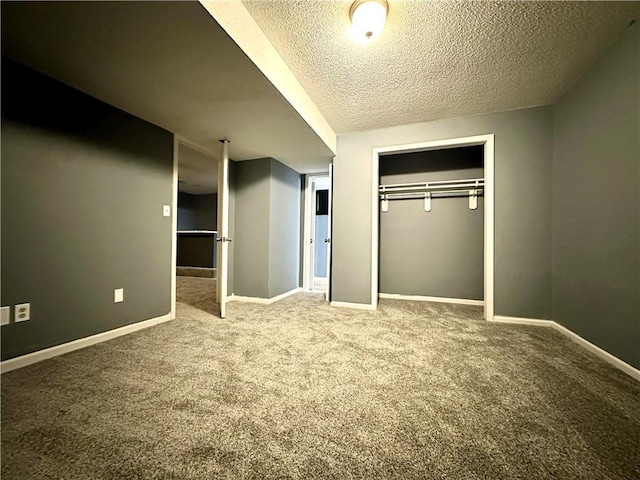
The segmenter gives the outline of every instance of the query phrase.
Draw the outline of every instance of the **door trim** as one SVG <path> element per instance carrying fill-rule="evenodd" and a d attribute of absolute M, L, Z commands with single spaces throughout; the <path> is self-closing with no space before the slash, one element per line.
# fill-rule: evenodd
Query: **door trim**
<path fill-rule="evenodd" d="M 302 272 L 303 278 L 302 287 L 303 291 L 311 291 L 313 287 L 313 280 L 309 281 L 312 276 L 312 265 L 313 256 L 311 242 L 314 226 L 313 228 L 312 221 L 315 217 L 314 211 L 315 199 L 313 196 L 315 190 L 313 183 L 317 178 L 329 178 L 329 172 L 319 172 L 305 175 L 305 188 L 303 238 L 303 259 Z"/>
<path fill-rule="evenodd" d="M 327 238 L 328 242 L 327 244 L 326 267 L 326 277 L 327 281 L 326 286 L 325 300 L 330 303 L 331 299 L 331 267 L 332 245 L 333 199 L 333 163 L 330 163 L 329 168 L 329 177 L 328 200 Z"/>
<path fill-rule="evenodd" d="M 216 286 L 217 300 L 220 311 L 220 318 L 224 319 L 226 315 L 226 306 L 228 290 L 229 250 L 229 243 L 232 239 L 229 238 L 229 204 L 230 197 L 229 187 L 229 140 L 225 138 L 220 140 L 222 144 L 222 154 L 218 164 L 218 227 L 219 237 L 217 238 L 218 260 L 216 276 Z"/>
<path fill-rule="evenodd" d="M 177 135 L 174 135 L 173 144 L 173 166 L 172 189 L 172 198 L 171 233 L 172 237 L 171 244 L 171 304 L 170 315 L 172 320 L 176 318 L 176 285 L 177 281 L 176 277 L 177 273 L 177 226 L 178 204 L 178 173 L 179 151 L 180 140 Z"/>
<path fill-rule="evenodd" d="M 372 255 L 371 272 L 371 307 L 377 308 L 379 289 L 379 160 L 380 154 L 396 154 L 479 145 L 484 145 L 484 177 L 485 181 L 484 208 L 484 312 L 486 320 L 493 321 L 494 315 L 494 261 L 495 257 L 494 230 L 495 226 L 494 211 L 495 200 L 494 165 L 494 134 L 454 138 L 425 142 L 372 148 L 372 236 L 371 251 Z"/>

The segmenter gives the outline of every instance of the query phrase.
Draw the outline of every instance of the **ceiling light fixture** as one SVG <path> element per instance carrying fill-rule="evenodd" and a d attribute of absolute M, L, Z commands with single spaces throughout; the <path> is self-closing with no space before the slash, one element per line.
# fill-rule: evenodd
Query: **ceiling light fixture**
<path fill-rule="evenodd" d="M 388 4 L 387 0 L 356 0 L 352 5 L 349 12 L 353 30 L 358 37 L 368 40 L 372 39 L 382 32 L 385 24 L 388 10 Z"/>

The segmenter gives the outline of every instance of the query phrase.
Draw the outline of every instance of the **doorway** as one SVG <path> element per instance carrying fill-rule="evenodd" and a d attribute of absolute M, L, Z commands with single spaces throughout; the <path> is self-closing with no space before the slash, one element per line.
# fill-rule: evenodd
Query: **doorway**
<path fill-rule="evenodd" d="M 172 217 L 172 277 L 171 284 L 172 292 L 171 307 L 172 317 L 175 317 L 177 295 L 191 299 L 197 307 L 216 315 L 223 313 L 220 303 L 220 248 L 218 231 L 222 219 L 220 215 L 220 203 L 218 197 L 220 181 L 220 166 L 222 162 L 220 153 L 192 142 L 180 136 L 174 135 L 174 165 Z M 208 292 L 204 295 L 190 295 L 195 290 Z"/>
<path fill-rule="evenodd" d="M 484 264 L 483 226 L 484 197 L 483 146 L 477 145 L 398 154 L 379 155 L 381 209 L 379 227 L 379 297 L 474 305 L 483 305 L 483 280 Z"/>
<path fill-rule="evenodd" d="M 383 190 L 380 184 L 380 156 L 385 155 L 421 152 L 462 147 L 481 146 L 483 154 L 483 174 L 481 186 L 484 197 L 483 228 L 483 253 L 484 257 L 483 268 L 483 301 L 486 320 L 493 320 L 494 310 L 494 135 L 486 135 L 412 144 L 373 148 L 372 163 L 372 269 L 371 304 L 376 309 L 380 293 L 379 289 L 380 273 L 380 218 L 381 212 L 392 207 L 383 197 Z M 431 208 L 431 197 L 427 198 L 427 192 L 420 191 L 424 204 L 425 213 Z M 480 183 L 468 188 L 469 191 L 480 189 Z M 469 194 L 469 203 L 471 207 L 473 194 Z"/>
<path fill-rule="evenodd" d="M 330 233 L 331 223 L 331 182 L 330 173 L 308 175 L 305 191 L 305 246 L 303 254 L 303 290 L 312 292 L 323 293 L 328 301 L 330 286 L 330 245 L 331 237 Z"/>

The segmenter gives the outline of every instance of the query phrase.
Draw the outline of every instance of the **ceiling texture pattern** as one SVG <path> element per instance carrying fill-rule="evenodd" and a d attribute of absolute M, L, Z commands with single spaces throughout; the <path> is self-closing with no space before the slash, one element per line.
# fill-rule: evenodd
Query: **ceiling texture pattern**
<path fill-rule="evenodd" d="M 386 29 L 368 44 L 350 36 L 349 0 L 232 0 L 209 2 L 2 2 L 2 54 L 141 118 L 176 133 L 209 154 L 187 153 L 180 174 L 185 186 L 199 193 L 215 190 L 215 168 L 210 159 L 219 157 L 218 138 L 229 137 L 232 160 L 273 157 L 302 173 L 325 171 L 335 150 L 335 133 L 345 133 L 452 117 L 487 113 L 552 103 L 618 39 L 631 20 L 640 16 L 640 2 L 519 2 L 391 0 Z M 280 76 L 274 69 L 291 70 Z"/>
<path fill-rule="evenodd" d="M 389 0 L 389 12 L 385 29 L 380 36 L 368 43 L 358 41 L 350 35 L 349 1 L 244 0 L 244 4 L 337 134 L 454 117 L 503 111 L 553 103 L 617 40 L 631 21 L 640 15 L 640 2 L 472 2 L 405 0 Z"/>

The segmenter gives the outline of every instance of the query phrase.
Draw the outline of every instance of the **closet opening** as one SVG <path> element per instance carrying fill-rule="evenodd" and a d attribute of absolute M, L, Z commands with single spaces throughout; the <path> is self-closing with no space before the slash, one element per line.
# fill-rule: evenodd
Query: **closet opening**
<path fill-rule="evenodd" d="M 372 305 L 377 305 L 377 298 L 392 298 L 476 305 L 484 305 L 486 319 L 493 320 L 493 211 L 494 199 L 493 176 L 493 135 L 374 149 L 374 216 L 372 276 Z"/>

